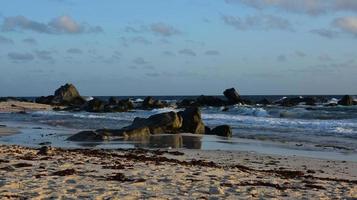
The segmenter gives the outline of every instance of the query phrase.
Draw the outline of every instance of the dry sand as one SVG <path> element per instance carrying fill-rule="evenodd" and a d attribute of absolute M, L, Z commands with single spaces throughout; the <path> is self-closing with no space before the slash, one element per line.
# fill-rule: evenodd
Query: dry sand
<path fill-rule="evenodd" d="M 44 104 L 33 103 L 29 102 L 11 101 L 7 101 L 5 102 L 0 102 L 0 112 L 27 112 L 31 111 L 48 110 L 52 110 L 53 108 L 53 106 Z"/>
<path fill-rule="evenodd" d="M 38 150 L 24 147 L 2 145 L 0 149 L 0 199 L 19 199 L 23 198 L 40 199 L 326 199 L 357 198 L 357 162 L 332 161 L 294 157 L 271 156 L 246 152 L 241 152 L 184 150 L 179 152 L 171 150 L 104 150 L 85 150 L 43 149 L 39 155 Z"/>

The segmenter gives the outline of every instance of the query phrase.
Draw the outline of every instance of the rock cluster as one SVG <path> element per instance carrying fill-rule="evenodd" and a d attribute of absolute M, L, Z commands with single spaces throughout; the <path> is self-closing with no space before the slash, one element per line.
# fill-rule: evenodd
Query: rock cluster
<path fill-rule="evenodd" d="M 161 134 L 191 133 L 196 134 L 215 134 L 221 136 L 229 137 L 232 135 L 230 127 L 226 125 L 217 127 L 211 130 L 205 126 L 201 118 L 201 114 L 199 108 L 195 107 L 191 107 L 177 113 L 175 112 L 170 112 L 153 115 L 148 118 L 135 118 L 131 125 L 128 126 L 121 129 L 101 129 L 94 131 L 83 131 L 76 134 L 68 138 L 68 140 L 75 141 L 103 141 L 108 139 L 112 137 L 118 137 L 123 138 L 127 140 L 136 140 L 147 139 L 150 135 Z"/>

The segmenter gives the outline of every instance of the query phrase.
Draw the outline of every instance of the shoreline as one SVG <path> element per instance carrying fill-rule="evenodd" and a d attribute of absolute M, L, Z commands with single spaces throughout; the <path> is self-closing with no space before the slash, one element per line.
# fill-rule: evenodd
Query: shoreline
<path fill-rule="evenodd" d="M 62 127 L 55 127 L 33 123 L 25 126 L 20 122 L 4 122 L 4 127 L 0 127 L 0 145 L 17 145 L 25 147 L 34 148 L 40 147 L 44 143 L 57 148 L 70 149 L 84 149 L 88 148 L 95 149 L 109 149 L 123 148 L 127 149 L 134 148 L 157 149 L 174 149 L 182 151 L 208 151 L 245 153 L 253 153 L 268 156 L 291 157 L 298 157 L 310 159 L 316 159 L 334 161 L 342 161 L 357 162 L 356 156 L 355 152 L 350 152 L 336 151 L 320 149 L 314 149 L 297 147 L 295 143 L 288 144 L 286 143 L 279 143 L 272 141 L 262 141 L 243 138 L 232 138 L 228 141 L 224 138 L 208 135 L 198 135 L 185 133 L 179 134 L 172 134 L 152 135 L 152 139 L 140 141 L 114 141 L 92 142 L 79 142 L 67 141 L 64 139 L 81 130 L 79 130 Z M 182 143 L 178 144 L 179 140 Z"/>
<path fill-rule="evenodd" d="M 281 199 L 298 198 L 357 198 L 357 162 L 333 161 L 295 157 L 272 156 L 246 152 L 209 151 L 191 150 L 160 150 L 128 149 L 106 150 L 46 148 L 37 149 L 17 146 L 0 145 L 0 173 L 3 177 L 0 181 L 0 195 L 14 199 L 25 197 L 36 198 L 55 197 L 73 197 L 92 198 L 119 197 L 124 199 L 147 198 L 171 199 L 175 197 L 182 199 L 215 197 L 228 199 L 245 198 L 277 198 Z"/>
<path fill-rule="evenodd" d="M 5 113 L 13 112 L 22 113 L 20 112 L 24 113 L 34 111 L 53 110 L 54 107 L 50 105 L 36 103 L 19 101 L 15 101 L 11 100 L 12 101 L 8 101 L 0 102 L 0 112 Z"/>

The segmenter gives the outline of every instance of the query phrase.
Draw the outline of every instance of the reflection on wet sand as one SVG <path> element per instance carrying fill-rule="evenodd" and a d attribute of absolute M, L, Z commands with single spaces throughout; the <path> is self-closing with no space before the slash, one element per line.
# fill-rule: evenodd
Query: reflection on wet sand
<path fill-rule="evenodd" d="M 193 136 L 176 134 L 174 135 L 155 135 L 150 137 L 149 140 L 144 142 L 135 144 L 135 147 L 146 148 L 169 148 L 167 147 L 176 148 L 180 148 L 197 149 L 201 149 L 202 144 L 201 140 L 202 136 Z"/>
<path fill-rule="evenodd" d="M 134 148 L 135 147 L 142 148 L 178 148 L 197 149 L 201 149 L 202 145 L 202 136 L 191 135 L 171 134 L 163 135 L 153 135 L 148 138 L 143 138 L 135 140 L 128 140 L 118 139 L 106 142 L 108 143 L 115 142 L 111 144 L 115 145 L 117 141 L 121 144 L 125 143 L 126 144 L 132 144 Z M 86 147 L 95 147 L 103 144 L 103 142 L 79 142 L 77 143 L 79 146 Z"/>

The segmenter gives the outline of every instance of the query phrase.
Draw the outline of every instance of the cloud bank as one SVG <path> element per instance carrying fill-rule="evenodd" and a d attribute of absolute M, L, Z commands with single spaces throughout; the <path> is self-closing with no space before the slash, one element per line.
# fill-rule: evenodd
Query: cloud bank
<path fill-rule="evenodd" d="M 103 29 L 99 26 L 91 26 L 87 24 L 83 23 L 81 24 L 79 23 L 69 16 L 65 15 L 54 18 L 50 22 L 46 23 L 38 22 L 27 18 L 23 16 L 19 15 L 20 16 L 5 17 L 1 26 L 1 31 L 26 31 L 30 30 L 38 33 L 55 34 L 69 34 L 92 33 L 96 33 L 103 32 Z"/>

